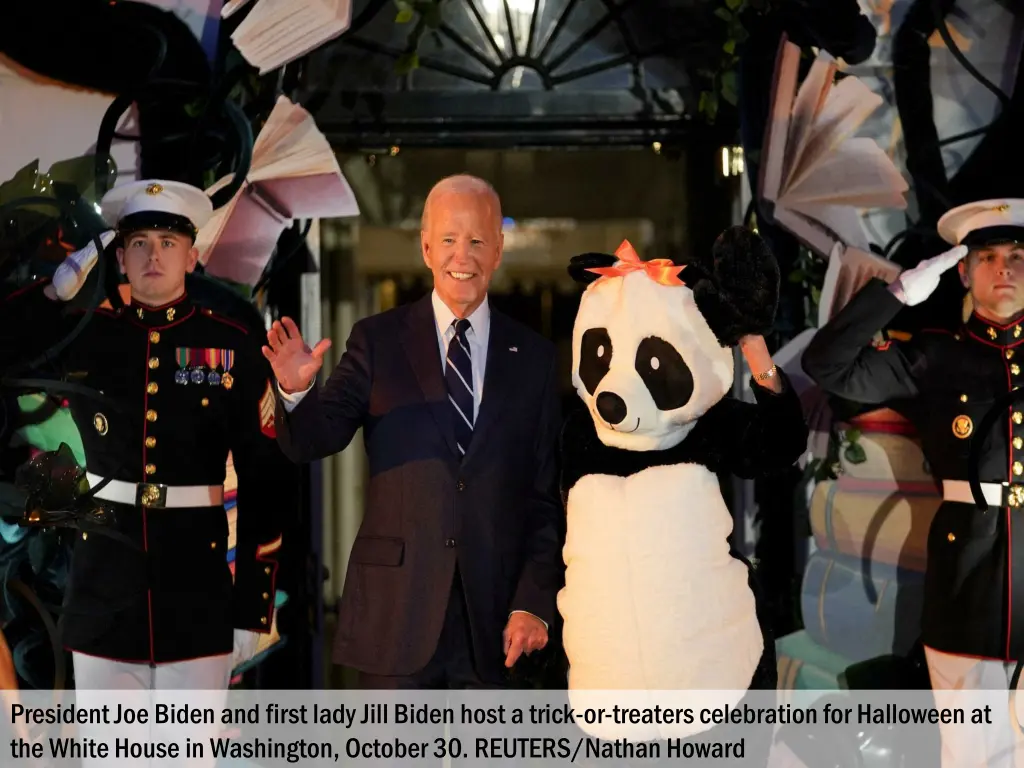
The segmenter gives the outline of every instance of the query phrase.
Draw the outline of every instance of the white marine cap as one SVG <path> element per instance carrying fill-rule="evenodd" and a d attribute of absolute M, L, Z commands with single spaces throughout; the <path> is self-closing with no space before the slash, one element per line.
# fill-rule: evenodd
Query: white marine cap
<path fill-rule="evenodd" d="M 1024 243 L 1024 199 L 1005 198 L 973 202 L 952 209 L 942 216 L 937 225 L 938 233 L 944 240 L 952 245 L 964 245 L 973 248 L 1016 242 Z"/>
<path fill-rule="evenodd" d="M 165 229 L 187 235 L 194 241 L 198 232 L 213 215 L 212 201 L 203 190 L 181 182 L 158 180 L 143 180 L 114 187 L 101 200 L 101 210 L 106 223 L 124 235 L 144 229 Z"/>

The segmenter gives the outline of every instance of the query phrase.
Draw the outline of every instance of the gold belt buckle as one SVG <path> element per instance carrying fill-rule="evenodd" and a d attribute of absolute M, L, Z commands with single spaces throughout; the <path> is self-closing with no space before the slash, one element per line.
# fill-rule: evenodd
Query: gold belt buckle
<path fill-rule="evenodd" d="M 137 485 L 136 505 L 151 508 L 164 508 L 167 496 L 167 486 L 160 484 L 141 483 Z"/>

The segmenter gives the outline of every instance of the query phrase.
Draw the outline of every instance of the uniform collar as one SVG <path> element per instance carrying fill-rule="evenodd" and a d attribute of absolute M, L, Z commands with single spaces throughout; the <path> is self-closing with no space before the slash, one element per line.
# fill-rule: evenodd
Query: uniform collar
<path fill-rule="evenodd" d="M 489 304 L 489 298 L 486 296 L 478 307 L 468 318 L 473 333 L 482 341 L 488 338 L 490 317 Z M 434 289 L 431 296 L 431 300 L 435 317 L 439 331 L 443 336 L 457 318 Z"/>
<path fill-rule="evenodd" d="M 146 327 L 162 327 L 181 320 L 192 312 L 193 308 L 186 292 L 176 300 L 157 307 L 150 306 L 133 299 L 127 309 L 130 319 Z"/>
<path fill-rule="evenodd" d="M 1005 347 L 1024 343 L 1024 318 L 1014 322 L 1004 325 L 993 323 L 979 316 L 976 312 L 972 312 L 965 325 L 968 332 L 982 341 L 996 346 Z"/>

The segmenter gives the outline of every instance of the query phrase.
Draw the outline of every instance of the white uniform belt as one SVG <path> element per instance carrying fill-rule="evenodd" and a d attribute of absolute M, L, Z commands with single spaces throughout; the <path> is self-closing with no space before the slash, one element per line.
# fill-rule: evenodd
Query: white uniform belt
<path fill-rule="evenodd" d="M 1011 506 L 1024 506 L 1024 486 L 1010 485 L 998 483 L 980 483 L 981 490 L 987 505 L 996 507 Z M 975 501 L 969 481 L 943 480 L 943 500 L 948 501 L 965 503 L 974 505 Z"/>
<path fill-rule="evenodd" d="M 215 506 L 222 505 L 224 496 L 223 486 L 173 486 L 145 483 L 133 483 L 116 480 L 112 480 L 95 494 L 96 498 L 116 503 L 157 508 L 181 508 Z M 87 478 L 92 489 L 104 479 L 87 472 Z"/>

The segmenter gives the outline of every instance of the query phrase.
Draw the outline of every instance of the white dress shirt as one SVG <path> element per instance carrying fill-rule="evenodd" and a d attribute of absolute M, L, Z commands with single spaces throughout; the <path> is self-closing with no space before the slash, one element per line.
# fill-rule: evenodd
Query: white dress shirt
<path fill-rule="evenodd" d="M 486 298 L 468 318 L 470 325 L 466 335 L 469 345 L 471 364 L 472 386 L 474 398 L 474 409 L 473 420 L 475 424 L 479 414 L 479 409 L 483 394 L 484 375 L 486 370 L 486 359 L 488 347 L 490 318 L 488 299 Z M 442 362 L 442 376 L 445 372 L 448 346 L 455 337 L 455 329 L 452 324 L 457 318 L 434 290 L 431 297 L 435 320 L 440 354 Z"/>

